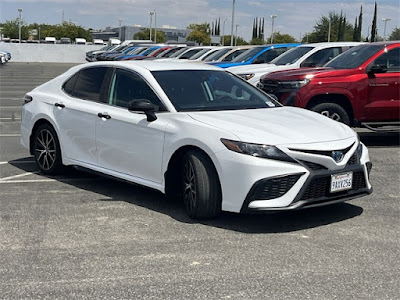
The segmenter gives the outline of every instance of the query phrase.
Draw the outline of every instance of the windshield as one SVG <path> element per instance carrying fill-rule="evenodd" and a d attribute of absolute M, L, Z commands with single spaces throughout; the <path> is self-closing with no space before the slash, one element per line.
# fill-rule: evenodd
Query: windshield
<path fill-rule="evenodd" d="M 189 58 L 189 60 L 194 60 L 199 58 L 206 53 L 212 50 L 208 48 L 206 49 L 204 49 L 200 51 L 194 55 Z"/>
<path fill-rule="evenodd" d="M 303 56 L 314 48 L 315 47 L 297 47 L 289 50 L 271 61 L 270 60 L 270 64 L 281 65 L 287 65 L 292 64 L 296 62 Z"/>
<path fill-rule="evenodd" d="M 350 49 L 338 56 L 334 59 L 326 64 L 325 66 L 337 69 L 353 69 L 358 67 L 376 53 L 385 47 L 385 45 L 376 45 L 370 44 L 372 45 L 361 45 Z"/>
<path fill-rule="evenodd" d="M 233 49 L 229 48 L 223 48 L 225 49 L 220 49 L 214 52 L 205 58 L 204 61 L 215 61 L 221 58 L 221 57 Z"/>
<path fill-rule="evenodd" d="M 174 47 L 172 48 L 171 48 L 158 54 L 156 57 L 162 57 L 166 58 L 170 57 L 175 53 L 180 50 L 182 49 L 178 47 Z"/>
<path fill-rule="evenodd" d="M 194 49 L 191 49 L 187 51 L 180 56 L 179 55 L 179 59 L 188 59 L 199 52 L 205 50 L 202 48 L 198 48 Z"/>
<path fill-rule="evenodd" d="M 184 52 L 188 49 L 190 48 L 187 47 L 183 47 L 185 48 L 182 48 L 174 53 L 174 54 L 170 56 L 170 58 L 174 58 L 178 56 Z"/>
<path fill-rule="evenodd" d="M 256 47 L 249 49 L 243 53 L 232 60 L 232 62 L 245 62 L 252 58 L 254 56 L 258 53 L 263 49 L 265 49 L 265 47 Z"/>
<path fill-rule="evenodd" d="M 166 94 L 177 111 L 210 111 L 251 109 L 277 107 L 281 105 L 264 93 L 231 73 L 223 71 L 207 70 L 174 70 L 172 71 L 152 71 L 153 75 L 163 89 Z"/>

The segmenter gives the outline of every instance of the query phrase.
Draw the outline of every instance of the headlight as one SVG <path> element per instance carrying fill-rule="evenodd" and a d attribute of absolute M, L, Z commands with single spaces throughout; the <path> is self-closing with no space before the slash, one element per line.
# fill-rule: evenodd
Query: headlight
<path fill-rule="evenodd" d="M 224 139 L 221 139 L 221 141 L 229 150 L 244 154 L 250 155 L 256 157 L 272 159 L 285 161 L 290 162 L 297 163 L 296 161 L 276 147 L 275 146 L 258 144 L 247 143 L 243 142 Z"/>
<path fill-rule="evenodd" d="M 299 89 L 309 84 L 310 83 L 310 79 L 306 79 L 295 81 L 286 81 L 280 82 L 280 84 L 283 88 L 288 89 Z"/>
<path fill-rule="evenodd" d="M 248 74 L 238 74 L 238 76 L 239 76 L 246 80 L 249 80 L 255 76 L 255 75 L 254 73 L 250 73 Z"/>

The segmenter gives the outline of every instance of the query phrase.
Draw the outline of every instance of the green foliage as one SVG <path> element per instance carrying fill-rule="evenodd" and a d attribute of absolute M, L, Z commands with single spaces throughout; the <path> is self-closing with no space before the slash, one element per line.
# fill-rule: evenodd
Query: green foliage
<path fill-rule="evenodd" d="M 337 41 L 341 40 L 346 41 L 353 41 L 354 26 L 347 22 L 346 18 L 334 12 L 330 12 L 328 17 L 323 15 L 317 22 L 312 33 L 308 34 L 308 42 L 313 43 L 321 42 L 325 42 L 328 40 L 329 22 L 331 19 L 331 32 L 330 41 Z M 306 36 L 304 36 L 301 42 L 306 42 L 307 40 Z"/>
<path fill-rule="evenodd" d="M 396 41 L 400 40 L 400 29 L 399 27 L 395 27 L 389 37 L 389 40 L 392 41 Z"/>
<path fill-rule="evenodd" d="M 253 22 L 252 39 L 252 40 L 257 39 L 265 40 L 264 39 L 264 18 L 255 18 Z M 254 41 L 257 42 L 257 40 Z"/>
<path fill-rule="evenodd" d="M 187 40 L 189 41 L 193 41 L 203 45 L 209 45 L 211 42 L 210 33 L 211 33 L 210 29 L 210 25 L 209 23 L 195 24 L 191 23 L 187 28 L 192 30 L 192 32 L 187 36 Z"/>
<path fill-rule="evenodd" d="M 199 44 L 204 45 L 208 45 L 212 42 L 211 41 L 210 35 L 204 32 L 198 30 L 194 30 L 187 36 L 187 40 L 196 42 Z"/>
<path fill-rule="evenodd" d="M 378 39 L 376 39 L 377 27 L 376 28 L 377 22 L 377 4 L 375 1 L 374 13 L 374 17 L 372 22 L 371 33 L 371 40 L 369 41 L 374 42 Z"/>
<path fill-rule="evenodd" d="M 240 37 L 237 38 L 237 46 L 244 45 L 249 45 L 249 43 L 242 38 Z M 231 35 L 225 35 L 224 40 L 224 45 L 227 46 L 231 45 Z M 234 37 L 233 44 L 234 45 L 236 45 L 235 42 L 236 44 L 236 37 Z"/>
<path fill-rule="evenodd" d="M 295 43 L 296 41 L 296 39 L 292 36 L 288 34 L 282 34 L 278 31 L 277 31 L 273 33 L 275 34 L 274 35 L 273 42 L 276 43 Z M 271 43 L 271 39 L 269 36 L 266 43 L 269 44 Z"/>
<path fill-rule="evenodd" d="M 139 32 L 133 35 L 133 39 L 142 40 L 149 40 L 150 38 L 150 32 L 149 28 L 144 28 L 146 29 L 143 29 Z M 157 36 L 157 43 L 164 43 L 166 42 L 166 38 L 164 33 L 161 31 L 159 30 L 156 32 Z M 155 30 L 156 29 L 152 28 L 152 40 L 154 41 Z"/>
<path fill-rule="evenodd" d="M 187 25 L 187 29 L 190 29 L 194 31 L 199 31 L 208 34 L 209 36 L 211 32 L 210 28 L 210 24 L 209 23 L 195 24 L 193 23 L 188 26 Z"/>
<path fill-rule="evenodd" d="M 265 44 L 265 41 L 259 38 L 253 38 L 250 42 L 251 45 L 261 45 Z"/>
<path fill-rule="evenodd" d="M 29 36 L 29 30 L 36 29 L 40 34 L 40 38 L 43 39 L 47 36 L 53 36 L 59 39 L 63 37 L 69 37 L 72 41 L 76 38 L 84 38 L 88 41 L 92 41 L 92 37 L 90 31 L 83 28 L 71 22 L 65 22 L 61 25 L 38 24 L 38 23 L 29 24 L 29 25 L 22 21 L 21 32 L 21 39 L 28 40 Z M 2 32 L 4 36 L 13 39 L 17 39 L 18 37 L 19 24 L 17 19 L 6 22 L 0 25 L 3 29 Z M 35 39 L 39 39 L 39 34 L 33 38 Z"/>

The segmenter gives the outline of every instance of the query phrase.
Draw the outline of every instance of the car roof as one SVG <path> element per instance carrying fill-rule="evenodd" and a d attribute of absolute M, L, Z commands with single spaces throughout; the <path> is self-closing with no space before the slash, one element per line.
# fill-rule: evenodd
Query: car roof
<path fill-rule="evenodd" d="M 121 67 L 130 69 L 135 70 L 141 70 L 156 71 L 179 70 L 210 70 L 225 71 L 222 69 L 211 65 L 200 63 L 189 63 L 183 62 L 178 64 L 173 61 L 164 61 L 151 60 L 147 61 L 126 61 L 94 62 L 79 65 L 83 68 L 87 67 L 100 66 L 110 66 Z"/>

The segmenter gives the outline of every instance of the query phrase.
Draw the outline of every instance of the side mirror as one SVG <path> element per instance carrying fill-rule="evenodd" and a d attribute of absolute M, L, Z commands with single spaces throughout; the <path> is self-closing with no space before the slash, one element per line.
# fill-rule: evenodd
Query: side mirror
<path fill-rule="evenodd" d="M 135 99 L 137 100 L 133 100 L 128 103 L 128 109 L 130 112 L 139 111 L 144 112 L 146 115 L 148 123 L 149 122 L 155 121 L 157 118 L 155 114 L 155 107 L 149 100 L 145 99 Z"/>
<path fill-rule="evenodd" d="M 377 65 L 373 65 L 367 70 L 368 77 L 375 77 L 374 73 L 375 74 L 382 73 L 386 73 L 387 71 L 387 67 L 385 66 Z"/>

